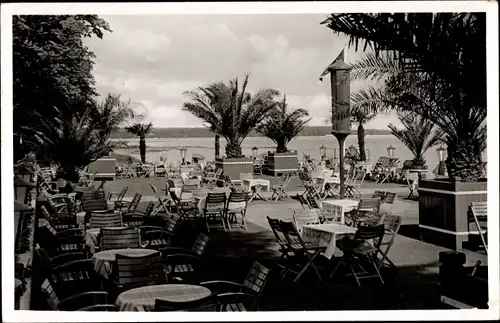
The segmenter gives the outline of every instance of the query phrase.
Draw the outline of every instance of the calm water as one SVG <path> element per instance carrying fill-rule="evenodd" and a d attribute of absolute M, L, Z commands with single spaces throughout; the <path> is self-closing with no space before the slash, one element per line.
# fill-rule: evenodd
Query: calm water
<path fill-rule="evenodd" d="M 180 152 L 179 150 L 182 146 L 187 148 L 186 158 L 190 161 L 192 153 L 198 153 L 203 155 L 209 160 L 213 160 L 214 156 L 214 138 L 147 138 L 147 160 L 151 162 L 159 161 L 160 156 L 166 157 L 168 161 L 175 161 L 180 160 Z M 370 162 L 375 163 L 379 157 L 388 156 L 387 149 L 390 145 L 396 147 L 395 156 L 402 161 L 413 158 L 412 154 L 407 147 L 391 135 L 370 135 L 365 137 L 365 147 L 369 152 Z M 319 148 L 322 144 L 327 147 L 327 156 L 333 157 L 333 148 L 338 149 L 338 144 L 336 138 L 332 136 L 327 136 L 315 137 L 310 136 L 306 137 L 297 137 L 289 143 L 288 148 L 299 152 L 299 158 L 302 158 L 303 153 L 310 154 L 313 158 L 320 159 L 320 154 Z M 251 150 L 255 145 L 259 150 L 258 154 L 275 149 L 275 145 L 270 139 L 263 137 L 250 137 L 245 139 L 242 146 L 243 154 L 251 156 Z M 427 165 L 432 169 L 438 164 L 438 159 L 436 151 L 437 147 L 433 147 L 424 154 L 427 161 Z M 115 152 L 121 154 L 127 154 L 139 158 L 139 149 L 136 147 L 125 149 L 116 149 Z M 357 149 L 357 136 L 351 134 L 346 141 L 346 148 L 353 144 Z M 116 139 L 125 141 L 132 146 L 138 146 L 140 140 L 136 139 Z M 225 140 L 221 138 L 221 154 L 225 153 Z M 483 155 L 483 160 L 486 161 L 486 151 Z"/>

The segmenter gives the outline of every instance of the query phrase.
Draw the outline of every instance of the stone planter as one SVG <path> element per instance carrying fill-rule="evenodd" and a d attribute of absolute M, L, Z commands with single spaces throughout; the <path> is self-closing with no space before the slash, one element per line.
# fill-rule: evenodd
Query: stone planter
<path fill-rule="evenodd" d="M 274 176 L 280 176 L 286 173 L 298 173 L 298 156 L 296 152 L 276 153 L 268 153 L 267 166 L 263 169 L 263 173 Z"/>
<path fill-rule="evenodd" d="M 253 173 L 253 167 L 254 161 L 250 158 L 229 158 L 223 157 L 221 158 L 216 158 L 215 165 L 216 169 L 222 168 L 223 170 L 222 176 L 229 176 L 232 181 L 240 182 L 240 173 Z"/>
<path fill-rule="evenodd" d="M 421 235 L 423 241 L 449 248 L 458 251 L 462 250 L 462 244 L 470 240 L 468 225 L 468 208 L 471 202 L 476 202 L 487 201 L 487 180 L 482 180 L 479 182 L 473 183 L 453 182 L 448 179 L 436 179 L 432 180 L 423 180 L 419 181 L 418 195 L 419 195 L 419 224 Z M 471 233 L 477 233 L 477 228 L 471 223 Z"/>

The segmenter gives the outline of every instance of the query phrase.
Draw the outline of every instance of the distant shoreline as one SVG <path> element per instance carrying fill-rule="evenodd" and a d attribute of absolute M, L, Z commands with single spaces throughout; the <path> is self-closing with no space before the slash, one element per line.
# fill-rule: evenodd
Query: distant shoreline
<path fill-rule="evenodd" d="M 215 135 L 207 128 L 200 127 L 196 128 L 153 128 L 152 134 L 148 135 L 148 138 L 211 138 Z M 305 127 L 303 131 L 297 136 L 323 136 L 331 134 L 331 127 L 327 126 L 317 126 L 315 127 L 311 126 L 309 127 Z M 127 139 L 136 138 L 136 136 L 127 132 L 124 128 L 120 128 L 110 136 L 113 139 Z M 365 135 L 389 135 L 391 134 L 389 130 L 381 129 L 365 129 Z M 264 136 L 252 130 L 248 137 L 264 137 Z M 357 135 L 357 131 L 352 129 L 351 134 L 353 135 Z"/>

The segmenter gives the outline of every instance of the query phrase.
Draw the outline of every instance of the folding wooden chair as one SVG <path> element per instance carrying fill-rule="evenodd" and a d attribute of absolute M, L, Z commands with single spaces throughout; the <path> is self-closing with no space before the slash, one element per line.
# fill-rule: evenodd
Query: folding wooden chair
<path fill-rule="evenodd" d="M 237 218 L 238 212 L 241 216 L 240 227 L 246 230 L 247 229 L 246 222 L 246 212 L 248 204 L 248 195 L 243 192 L 231 192 L 228 198 L 225 210 L 227 223 L 229 228 L 231 228 L 231 224 L 238 223 Z"/>
<path fill-rule="evenodd" d="M 125 195 L 128 190 L 128 186 L 124 186 L 118 195 L 117 198 L 114 203 L 115 205 L 115 209 L 121 209 L 122 205 L 123 199 Z M 109 201 L 114 193 L 110 193 L 108 196 Z"/>
<path fill-rule="evenodd" d="M 385 233 L 379 247 L 379 252 L 382 257 L 378 261 L 378 265 L 379 269 L 386 263 L 395 268 L 395 265 L 388 257 L 389 252 L 394 242 L 400 228 L 402 221 L 402 217 L 400 216 L 389 214 L 385 214 L 380 222 L 384 225 L 385 229 Z"/>
<path fill-rule="evenodd" d="M 288 270 L 289 264 L 291 262 L 291 258 L 293 258 L 293 250 L 289 249 L 288 242 L 282 231 L 280 224 L 280 220 L 271 218 L 267 215 L 267 219 L 273 233 L 279 246 L 279 250 L 281 254 L 281 256 L 277 258 L 273 265 L 272 264 L 271 270 L 276 267 L 282 268 L 280 275 L 280 277 L 284 277 L 284 276 Z M 285 261 L 282 263 L 283 259 Z"/>
<path fill-rule="evenodd" d="M 68 229 L 75 228 L 78 226 L 77 221 L 77 219 L 75 215 L 62 215 L 56 216 L 58 215 L 52 216 L 52 215 L 43 204 L 40 208 L 41 213 L 42 217 L 46 219 L 57 231 L 60 231 Z"/>
<path fill-rule="evenodd" d="M 191 193 L 191 198 L 182 200 L 174 191 L 170 191 L 170 195 L 176 207 L 177 211 L 177 213 L 187 221 L 192 220 L 196 220 L 199 209 L 198 211 L 198 206 Z M 181 195 L 182 197 L 182 192 Z"/>
<path fill-rule="evenodd" d="M 365 168 L 362 171 L 355 173 L 351 182 L 347 185 L 346 186 L 346 191 L 347 195 L 354 199 L 358 198 L 362 198 L 362 194 L 360 191 L 361 187 L 363 183 L 367 172 Z M 359 177 L 360 176 L 362 177 L 359 179 L 359 183 L 356 183 L 356 181 Z"/>
<path fill-rule="evenodd" d="M 417 191 L 418 187 L 418 173 L 414 172 L 407 172 L 406 176 L 408 188 L 409 188 L 409 194 L 407 198 L 410 199 L 410 198 L 414 198 L 414 192 Z"/>
<path fill-rule="evenodd" d="M 90 227 L 93 228 L 119 227 L 123 226 L 122 216 L 121 212 L 102 213 L 100 212 L 91 212 L 90 215 Z"/>
<path fill-rule="evenodd" d="M 225 231 L 230 230 L 226 225 L 228 225 L 226 215 L 226 193 L 208 193 L 203 210 L 203 214 L 207 231 L 210 232 L 210 228 L 213 224 L 208 221 L 220 221 L 221 226 L 217 226 L 218 228 L 222 227 Z"/>
<path fill-rule="evenodd" d="M 320 201 L 324 200 L 325 196 L 321 193 L 320 188 L 317 188 L 314 184 L 309 174 L 304 172 L 300 172 L 302 173 L 299 173 L 299 177 L 301 180 L 305 189 L 304 195 L 305 194 L 313 198 L 316 198 L 320 200 Z"/>
<path fill-rule="evenodd" d="M 388 205 L 387 207 L 384 207 L 382 211 L 382 212 L 386 213 L 391 214 L 392 208 L 397 198 L 397 193 L 389 192 L 387 191 L 383 198 L 381 200 L 381 210 L 382 208 L 382 207 Z"/>
<path fill-rule="evenodd" d="M 221 311 L 245 310 L 246 308 L 250 310 L 255 310 L 260 296 L 265 286 L 270 270 L 264 266 L 257 262 L 254 262 L 245 278 L 244 282 L 241 284 L 234 282 L 221 280 L 200 282 L 200 285 L 209 288 L 212 292 L 217 295 L 218 302 L 221 308 Z M 245 304 L 243 300 L 248 298 L 249 302 Z"/>
<path fill-rule="evenodd" d="M 222 174 L 223 170 L 222 168 L 218 168 L 215 172 L 207 172 L 205 177 L 204 179 L 209 187 L 216 186 L 217 182 Z"/>
<path fill-rule="evenodd" d="M 151 216 L 155 216 L 155 215 L 163 210 L 167 215 L 170 214 L 169 207 L 168 209 L 169 199 L 170 201 L 169 197 L 168 199 L 170 186 L 171 185 L 167 184 L 166 194 L 167 196 L 166 198 L 162 198 L 158 193 L 156 186 L 151 183 L 149 183 L 149 185 L 158 201 L 158 206 L 152 211 Z M 171 180 L 167 181 L 170 182 Z"/>
<path fill-rule="evenodd" d="M 291 179 L 291 177 L 290 173 L 288 173 L 284 175 L 283 174 L 281 183 L 273 185 L 271 185 L 271 189 L 273 192 L 270 200 L 275 199 L 276 202 L 277 201 L 283 198 L 284 199 L 288 199 L 289 197 L 286 191 L 289 183 Z"/>
<path fill-rule="evenodd" d="M 139 193 L 135 193 L 133 197 L 132 201 L 123 201 L 120 203 L 120 207 L 118 209 L 119 211 L 123 211 L 125 213 L 134 213 L 140 203 L 142 196 L 143 195 Z M 123 210 L 123 208 L 126 208 L 126 210 Z"/>
<path fill-rule="evenodd" d="M 140 248 L 140 234 L 138 228 L 128 228 L 114 229 L 110 229 L 103 227 L 100 232 L 101 238 L 101 251 L 115 249 Z"/>
<path fill-rule="evenodd" d="M 134 166 L 129 164 L 124 164 L 123 167 L 122 178 L 126 179 L 130 178 L 134 178 L 136 175 L 136 170 Z"/>
<path fill-rule="evenodd" d="M 469 234 L 479 234 L 487 255 L 488 251 L 487 240 L 487 202 L 472 202 L 469 207 L 468 214 L 468 230 Z M 470 223 L 474 222 L 476 227 L 477 232 L 470 231 Z"/>
<path fill-rule="evenodd" d="M 313 209 L 296 209 L 294 210 L 293 211 L 293 221 L 297 230 L 301 235 L 302 233 L 302 228 L 304 225 L 315 224 L 319 224 L 321 223 L 317 212 Z"/>
<path fill-rule="evenodd" d="M 349 226 L 357 226 L 360 222 L 371 223 L 375 222 L 376 224 L 380 220 L 379 209 L 380 211 L 381 200 L 378 198 L 366 198 L 359 201 L 357 209 L 355 209 L 350 212 L 345 214 L 345 224 Z"/>
<path fill-rule="evenodd" d="M 298 273 L 290 268 L 287 270 L 298 274 L 297 275 L 292 282 L 297 282 L 310 266 L 312 267 L 316 275 L 321 282 L 322 278 L 314 262 L 315 258 L 322 252 L 326 251 L 326 246 L 313 246 L 309 243 L 305 242 L 302 238 L 294 224 L 291 222 L 280 221 L 280 226 L 283 233 L 288 243 L 286 248 L 295 254 L 295 258 L 304 263 L 298 265 L 303 267 Z"/>
<path fill-rule="evenodd" d="M 380 245 L 384 235 L 385 229 L 383 224 L 376 226 L 370 226 L 360 225 L 354 235 L 354 238 L 345 237 L 339 245 L 344 254 L 331 273 L 329 277 L 333 276 L 341 265 L 345 264 L 349 266 L 351 273 L 354 277 L 358 285 L 361 286 L 360 279 L 375 277 L 379 278 L 383 285 L 384 281 L 379 271 L 378 260 L 377 256 L 380 251 Z M 375 275 L 365 270 L 362 266 L 363 262 L 367 264 L 371 264 L 375 271 Z M 358 272 L 355 271 L 353 265 L 357 264 L 362 271 Z"/>

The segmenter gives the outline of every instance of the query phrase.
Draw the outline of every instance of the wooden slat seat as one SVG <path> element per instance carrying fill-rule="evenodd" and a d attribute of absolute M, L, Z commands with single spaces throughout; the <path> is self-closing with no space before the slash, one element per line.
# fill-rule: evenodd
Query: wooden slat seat
<path fill-rule="evenodd" d="M 129 228 L 113 229 L 101 228 L 101 250 L 121 249 L 132 248 L 140 248 L 140 236 L 139 229 L 135 228 Z"/>

